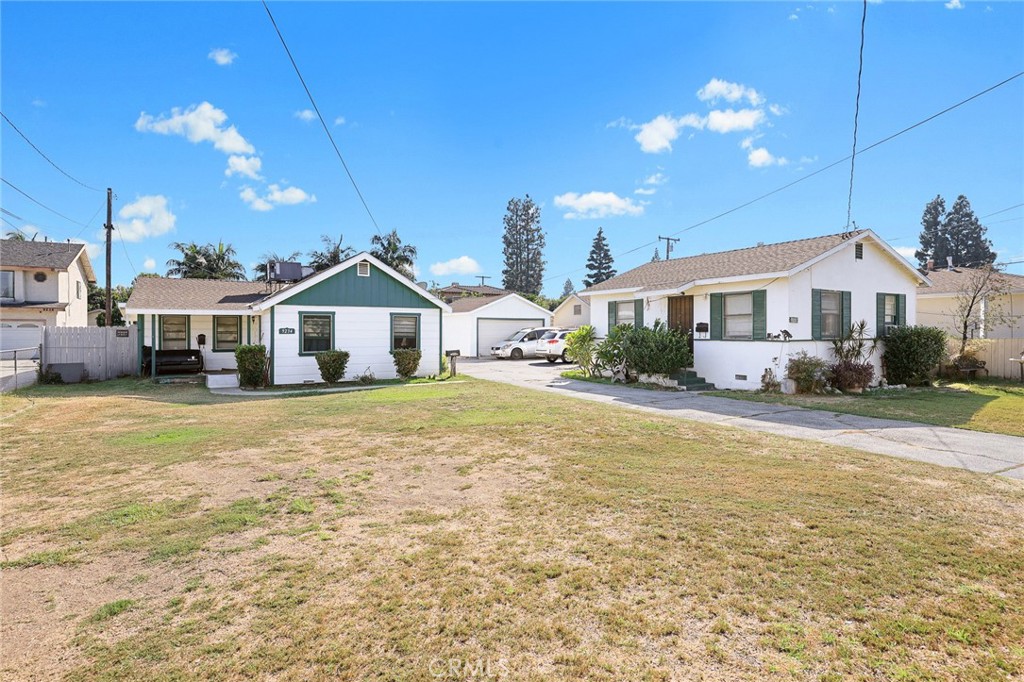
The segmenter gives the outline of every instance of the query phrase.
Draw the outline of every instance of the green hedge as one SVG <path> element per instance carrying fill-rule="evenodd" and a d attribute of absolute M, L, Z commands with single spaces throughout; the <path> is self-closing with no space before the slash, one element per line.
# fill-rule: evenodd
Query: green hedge
<path fill-rule="evenodd" d="M 316 353 L 315 357 L 322 379 L 327 383 L 335 383 L 341 380 L 345 373 L 350 356 L 349 352 L 338 350 L 329 350 Z"/>
<path fill-rule="evenodd" d="M 687 335 L 671 329 L 662 320 L 656 320 L 651 327 L 623 325 L 612 328 L 605 339 L 598 344 L 595 354 L 599 365 L 605 368 L 618 368 L 624 364 L 628 380 L 632 381 L 640 374 L 655 374 L 668 375 L 692 365 L 693 357 L 689 347 Z"/>
<path fill-rule="evenodd" d="M 235 354 L 240 386 L 254 388 L 260 387 L 266 384 L 267 353 L 265 345 L 255 344 L 253 345 L 238 345 L 235 349 Z"/>
<path fill-rule="evenodd" d="M 422 352 L 417 349 L 398 349 L 391 351 L 398 376 L 406 379 L 415 375 L 422 357 Z"/>
<path fill-rule="evenodd" d="M 941 329 L 922 326 L 892 328 L 884 340 L 885 348 L 883 355 L 884 371 L 887 382 L 891 384 L 920 384 L 929 382 L 929 373 L 945 359 L 946 351 L 946 335 Z"/>

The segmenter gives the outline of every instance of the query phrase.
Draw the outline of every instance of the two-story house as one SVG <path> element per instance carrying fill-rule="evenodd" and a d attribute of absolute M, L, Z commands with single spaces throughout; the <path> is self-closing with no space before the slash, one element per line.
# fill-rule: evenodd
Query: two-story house
<path fill-rule="evenodd" d="M 8 240 L 0 240 L 0 327 L 19 328 L 50 326 L 88 326 L 88 284 L 95 283 L 96 278 L 84 244 L 70 243 Z"/>

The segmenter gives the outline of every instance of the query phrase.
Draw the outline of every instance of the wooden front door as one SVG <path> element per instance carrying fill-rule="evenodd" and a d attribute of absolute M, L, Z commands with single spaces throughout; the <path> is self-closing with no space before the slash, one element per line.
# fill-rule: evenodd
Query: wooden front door
<path fill-rule="evenodd" d="M 673 296 L 668 298 L 668 326 L 689 335 L 689 342 L 691 353 L 693 349 L 693 329 L 694 325 L 693 300 L 693 296 Z"/>

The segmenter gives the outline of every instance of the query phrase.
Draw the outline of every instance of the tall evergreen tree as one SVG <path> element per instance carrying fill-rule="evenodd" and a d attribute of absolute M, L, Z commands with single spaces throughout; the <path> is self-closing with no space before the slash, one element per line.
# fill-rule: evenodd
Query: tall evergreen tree
<path fill-rule="evenodd" d="M 570 278 L 567 278 L 563 286 L 563 290 L 561 296 L 563 299 L 576 291 Z"/>
<path fill-rule="evenodd" d="M 503 284 L 505 289 L 522 293 L 539 294 L 543 283 L 543 274 L 546 263 L 543 257 L 543 249 L 545 245 L 545 236 L 541 223 L 540 209 L 527 193 L 524 199 L 514 198 L 509 200 L 504 218 L 503 253 L 504 257 Z"/>
<path fill-rule="evenodd" d="M 613 266 L 614 262 L 606 239 L 603 233 L 603 228 L 599 227 L 598 231 L 594 239 L 587 263 L 588 277 L 584 279 L 584 286 L 588 288 L 614 277 L 617 273 Z"/>
<path fill-rule="evenodd" d="M 658 247 L 656 247 L 653 256 L 651 260 L 651 262 L 657 262 L 661 260 L 661 259 Z"/>
<path fill-rule="evenodd" d="M 952 257 L 954 266 L 977 267 L 994 262 L 996 255 L 991 248 L 991 242 L 985 236 L 987 230 L 974 214 L 969 201 L 964 195 L 959 195 L 953 206 L 947 213 L 944 199 L 939 195 L 927 204 L 922 215 L 920 239 L 921 248 L 914 253 L 920 265 L 924 266 L 928 260 L 934 260 L 936 267 L 945 267 L 948 257 Z"/>

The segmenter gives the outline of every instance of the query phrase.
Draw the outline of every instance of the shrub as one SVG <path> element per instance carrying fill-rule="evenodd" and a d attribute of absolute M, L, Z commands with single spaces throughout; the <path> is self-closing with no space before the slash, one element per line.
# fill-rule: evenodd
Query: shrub
<path fill-rule="evenodd" d="M 607 337 L 597 344 L 594 352 L 595 362 L 595 367 L 613 371 L 613 378 L 618 378 L 625 382 L 635 380 L 636 376 L 630 377 L 625 357 L 626 334 L 632 329 L 632 325 L 619 325 L 610 329 Z"/>
<path fill-rule="evenodd" d="M 235 349 L 235 354 L 240 386 L 254 388 L 260 387 L 266 384 L 268 358 L 265 345 L 257 344 L 251 345 L 238 345 Z"/>
<path fill-rule="evenodd" d="M 946 336 L 944 331 L 934 327 L 914 326 L 891 329 L 885 340 L 885 349 L 882 357 L 886 379 L 891 384 L 918 384 L 927 383 L 930 371 L 944 360 L 946 352 Z"/>
<path fill-rule="evenodd" d="M 764 370 L 761 379 L 761 391 L 765 393 L 779 393 L 781 390 L 781 383 L 777 377 L 774 369 L 769 367 Z"/>
<path fill-rule="evenodd" d="M 978 357 L 984 349 L 985 345 L 983 341 L 976 339 L 968 341 L 964 346 L 962 352 L 954 354 L 950 359 L 951 363 L 956 367 L 960 369 L 968 369 L 983 368 L 986 363 Z"/>
<path fill-rule="evenodd" d="M 860 362 L 849 360 L 843 360 L 832 364 L 828 368 L 831 383 L 834 387 L 844 391 L 855 389 L 861 389 L 868 386 L 874 378 L 874 366 L 869 362 Z"/>
<path fill-rule="evenodd" d="M 415 375 L 422 357 L 421 351 L 417 349 L 397 349 L 391 351 L 396 369 L 398 375 L 403 379 L 407 379 Z"/>
<path fill-rule="evenodd" d="M 802 351 L 788 359 L 786 370 L 786 377 L 794 381 L 797 393 L 819 393 L 823 392 L 828 381 L 827 363 L 821 358 L 809 355 L 806 351 Z"/>
<path fill-rule="evenodd" d="M 692 365 L 693 357 L 689 347 L 687 335 L 670 328 L 661 320 L 656 320 L 652 327 L 627 327 L 624 331 L 623 353 L 627 368 L 638 374 L 655 374 L 668 375 Z"/>
<path fill-rule="evenodd" d="M 366 371 L 358 377 L 359 383 L 363 385 L 372 385 L 376 380 L 375 376 L 368 366 Z"/>
<path fill-rule="evenodd" d="M 62 375 L 58 372 L 49 368 L 49 366 L 44 368 L 41 363 L 37 371 L 39 384 L 48 385 L 58 385 L 64 383 Z"/>
<path fill-rule="evenodd" d="M 584 376 L 592 376 L 596 367 L 596 333 L 594 327 L 590 325 L 584 325 L 566 336 L 565 353 L 567 358 L 577 363 Z"/>
<path fill-rule="evenodd" d="M 322 379 L 327 383 L 337 383 L 344 375 L 350 355 L 348 352 L 339 350 L 329 350 L 316 353 L 315 357 Z"/>
<path fill-rule="evenodd" d="M 848 362 L 863 363 L 867 361 L 877 348 L 877 340 L 870 337 L 867 333 L 867 322 L 862 320 L 850 326 L 843 336 L 832 341 L 834 355 L 837 362 Z"/>

